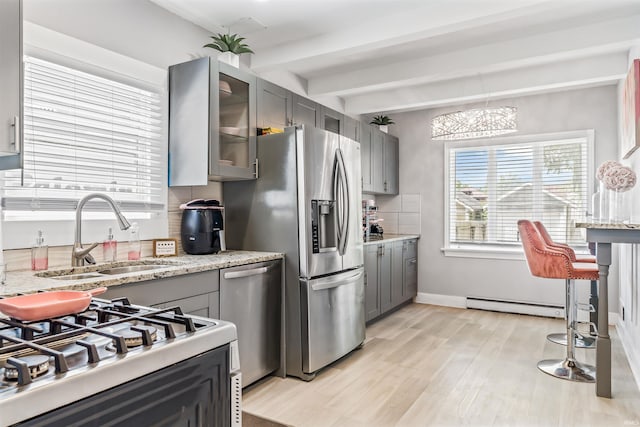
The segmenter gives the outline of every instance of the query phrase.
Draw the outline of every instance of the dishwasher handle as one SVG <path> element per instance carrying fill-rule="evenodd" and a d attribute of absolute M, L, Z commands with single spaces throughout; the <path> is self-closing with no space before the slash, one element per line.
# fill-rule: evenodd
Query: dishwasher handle
<path fill-rule="evenodd" d="M 262 267 L 245 270 L 225 272 L 223 274 L 223 279 L 234 279 L 248 277 L 263 274 L 267 272 L 273 268 L 277 264 L 273 263 L 272 265 Z"/>

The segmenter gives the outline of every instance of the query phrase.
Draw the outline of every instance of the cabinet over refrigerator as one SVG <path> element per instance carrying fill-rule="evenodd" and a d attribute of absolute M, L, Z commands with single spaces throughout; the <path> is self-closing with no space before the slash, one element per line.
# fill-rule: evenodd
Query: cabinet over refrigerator
<path fill-rule="evenodd" d="M 260 176 L 254 181 L 224 183 L 224 199 L 227 211 L 227 241 L 230 248 L 285 252 L 285 285 L 286 373 L 307 380 L 312 379 L 318 370 L 347 354 L 362 343 L 365 337 L 364 304 L 363 243 L 360 221 L 361 197 L 360 144 L 342 136 L 313 127 L 299 126 L 285 129 L 285 133 L 259 136 L 257 149 Z"/>

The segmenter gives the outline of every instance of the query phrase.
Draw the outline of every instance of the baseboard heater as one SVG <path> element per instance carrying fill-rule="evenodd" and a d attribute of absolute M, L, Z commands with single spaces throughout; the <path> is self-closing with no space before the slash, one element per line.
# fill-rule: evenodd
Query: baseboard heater
<path fill-rule="evenodd" d="M 560 318 L 564 318 L 564 307 L 552 305 L 527 302 L 503 300 L 499 300 L 479 297 L 466 296 L 466 308 L 512 313 L 532 315 L 547 317 Z"/>

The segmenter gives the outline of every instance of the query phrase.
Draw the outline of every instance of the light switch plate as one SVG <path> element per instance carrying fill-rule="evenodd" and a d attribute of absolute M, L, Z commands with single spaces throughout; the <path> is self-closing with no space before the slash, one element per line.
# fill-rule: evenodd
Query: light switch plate
<path fill-rule="evenodd" d="M 177 239 L 153 239 L 153 257 L 168 257 L 177 255 Z"/>

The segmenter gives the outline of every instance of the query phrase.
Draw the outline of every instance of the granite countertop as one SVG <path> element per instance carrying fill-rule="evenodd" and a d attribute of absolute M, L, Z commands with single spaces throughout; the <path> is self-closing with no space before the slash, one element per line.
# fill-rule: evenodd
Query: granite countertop
<path fill-rule="evenodd" d="M 640 224 L 633 224 L 617 223 L 613 224 L 601 223 L 591 223 L 586 222 L 582 223 L 576 223 L 576 228 L 607 229 L 619 230 L 621 229 L 626 230 L 640 230 Z"/>
<path fill-rule="evenodd" d="M 284 254 L 271 252 L 239 251 L 230 250 L 218 254 L 206 255 L 188 255 L 164 258 L 144 258 L 139 261 L 122 261 L 106 264 L 99 264 L 81 267 L 73 267 L 36 272 L 29 270 L 7 272 L 5 284 L 0 285 L 0 296 L 10 296 L 22 293 L 32 293 L 41 290 L 87 290 L 102 286 L 108 287 L 205 271 L 284 258 Z M 89 273 L 110 267 L 126 266 L 133 264 L 159 264 L 166 266 L 158 269 L 142 271 L 72 280 L 66 279 L 55 279 L 50 276 Z"/>
<path fill-rule="evenodd" d="M 386 243 L 390 242 L 397 241 L 412 239 L 419 239 L 421 235 L 417 234 L 406 234 L 408 235 L 400 234 L 383 234 L 383 237 L 380 239 L 378 238 L 370 240 L 365 240 L 364 244 L 365 246 L 369 245 L 373 245 L 379 243 Z"/>

